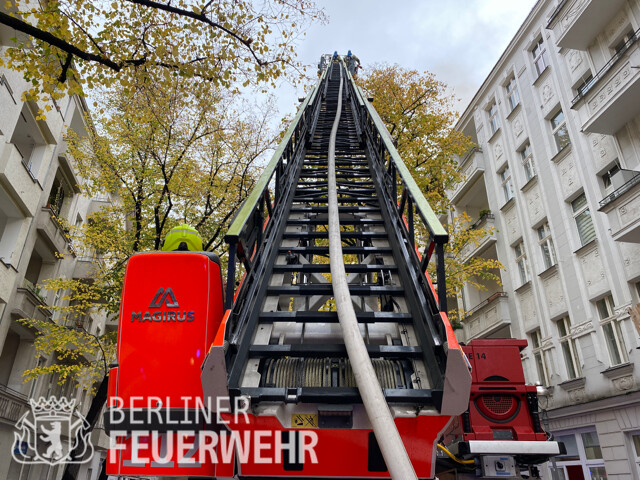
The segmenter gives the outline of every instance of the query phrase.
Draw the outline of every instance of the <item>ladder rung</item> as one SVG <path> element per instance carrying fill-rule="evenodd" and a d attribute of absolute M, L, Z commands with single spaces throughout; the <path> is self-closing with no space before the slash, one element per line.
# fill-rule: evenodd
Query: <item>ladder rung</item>
<path fill-rule="evenodd" d="M 338 203 L 354 203 L 377 202 L 377 199 L 374 195 L 369 197 L 355 197 L 351 198 L 341 197 L 338 198 Z M 328 203 L 328 200 L 326 196 L 312 197 L 314 196 L 303 196 L 297 197 L 297 196 L 292 200 L 295 202 L 325 203 Z"/>
<path fill-rule="evenodd" d="M 333 296 L 333 289 L 332 284 L 315 284 L 272 286 L 267 286 L 267 295 L 301 296 L 320 295 L 328 295 Z M 349 293 L 354 296 L 370 296 L 391 295 L 402 296 L 404 293 L 404 288 L 399 286 L 365 285 L 349 284 Z"/>
<path fill-rule="evenodd" d="M 249 351 L 249 355 L 254 358 L 259 357 L 307 357 L 342 356 L 346 356 L 346 348 L 344 344 L 286 344 L 284 345 L 252 345 Z M 370 356 L 376 358 L 420 358 L 422 354 L 422 348 L 417 346 L 374 345 L 367 345 L 367 349 Z"/>
<path fill-rule="evenodd" d="M 382 238 L 387 238 L 388 234 L 385 232 L 359 232 L 341 231 L 341 238 L 346 239 L 359 239 Z M 305 239 L 312 238 L 317 239 L 328 238 L 328 232 L 315 231 L 313 232 L 286 232 L 283 234 L 283 238 L 288 239 L 292 239 L 296 238 Z"/>
<path fill-rule="evenodd" d="M 349 387 L 302 387 L 295 389 L 295 401 L 302 403 L 321 403 L 346 404 L 361 403 L 362 401 L 357 388 Z M 434 390 L 424 389 L 382 389 L 387 402 L 420 406 L 434 405 Z M 282 402 L 291 400 L 291 389 L 285 388 L 261 387 L 244 387 L 230 390 L 231 393 L 247 397 L 256 402 Z M 442 390 L 435 390 L 441 399 Z"/>
<path fill-rule="evenodd" d="M 285 265 L 274 265 L 273 270 L 275 272 L 291 272 L 314 273 L 330 273 L 330 264 L 287 264 Z M 398 267 L 394 265 L 362 264 L 345 264 L 346 273 L 362 273 L 386 271 L 397 271 Z"/>
<path fill-rule="evenodd" d="M 385 220 L 379 219 L 373 219 L 361 218 L 359 219 L 348 219 L 340 220 L 340 225 L 383 225 Z M 327 225 L 328 221 L 327 219 L 290 219 L 286 221 L 288 225 Z"/>
<path fill-rule="evenodd" d="M 350 206 L 343 206 L 339 208 L 339 213 L 379 213 L 381 212 L 380 208 L 374 207 Z M 328 213 L 328 207 L 314 206 L 316 207 L 294 207 L 290 209 L 290 213 Z"/>
<path fill-rule="evenodd" d="M 260 323 L 269 323 L 281 321 L 286 322 L 331 323 L 338 323 L 338 319 L 337 312 L 305 311 L 294 311 L 290 312 L 265 312 L 260 314 Z M 359 323 L 373 323 L 384 322 L 411 323 L 413 316 L 408 313 L 384 312 L 356 312 L 356 316 Z"/>
<path fill-rule="evenodd" d="M 362 255 L 376 254 L 387 255 L 392 254 L 392 247 L 353 246 L 353 247 L 344 246 L 342 248 L 343 254 L 364 254 Z M 328 255 L 329 251 L 329 246 L 297 246 L 295 247 L 279 247 L 279 254 L 293 253 L 310 254 L 323 254 Z"/>

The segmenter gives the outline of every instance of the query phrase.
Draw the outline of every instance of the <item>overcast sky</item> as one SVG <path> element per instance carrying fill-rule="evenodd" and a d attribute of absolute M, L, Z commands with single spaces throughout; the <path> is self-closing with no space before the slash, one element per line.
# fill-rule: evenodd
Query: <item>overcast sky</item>
<path fill-rule="evenodd" d="M 444 81 L 461 100 L 458 104 L 458 111 L 464 110 L 534 5 L 537 0 L 317 0 L 329 17 L 329 24 L 312 26 L 298 48 L 298 58 L 302 63 L 316 65 L 321 54 L 336 51 L 343 55 L 350 49 L 361 61 L 364 68 L 375 63 L 397 63 L 407 68 L 433 72 L 439 80 Z M 278 92 L 280 108 L 283 114 L 293 112 L 295 99 L 304 92 L 283 88 Z"/>

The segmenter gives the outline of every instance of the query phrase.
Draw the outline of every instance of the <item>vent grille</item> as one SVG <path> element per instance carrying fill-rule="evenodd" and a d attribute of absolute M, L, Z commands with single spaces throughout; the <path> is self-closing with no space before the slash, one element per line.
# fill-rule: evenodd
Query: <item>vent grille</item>
<path fill-rule="evenodd" d="M 475 399 L 476 406 L 483 415 L 490 420 L 502 422 L 509 421 L 516 416 L 519 410 L 520 402 L 518 398 L 512 395 L 498 394 L 484 394 Z"/>

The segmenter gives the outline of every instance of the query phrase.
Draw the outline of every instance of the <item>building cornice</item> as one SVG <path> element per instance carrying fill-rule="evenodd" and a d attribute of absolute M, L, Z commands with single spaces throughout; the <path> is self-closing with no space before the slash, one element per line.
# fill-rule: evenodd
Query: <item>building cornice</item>
<path fill-rule="evenodd" d="M 557 419 L 574 415 L 581 415 L 586 413 L 597 412 L 607 409 L 622 407 L 629 405 L 640 403 L 640 391 L 637 390 L 629 393 L 613 396 L 576 405 L 571 405 L 547 410 L 549 420 Z"/>

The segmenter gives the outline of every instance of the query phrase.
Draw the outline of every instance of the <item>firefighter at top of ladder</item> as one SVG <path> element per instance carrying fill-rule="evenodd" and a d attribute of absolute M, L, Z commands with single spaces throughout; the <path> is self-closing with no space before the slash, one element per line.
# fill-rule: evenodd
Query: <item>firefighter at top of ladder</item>
<path fill-rule="evenodd" d="M 360 64 L 360 61 L 358 57 L 352 54 L 350 49 L 347 54 L 344 58 L 345 64 L 346 62 L 347 69 L 351 75 L 355 77 L 357 74 L 358 69 L 362 68 Z"/>

